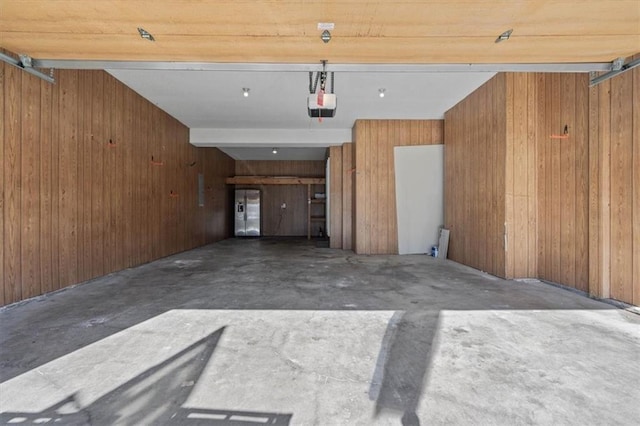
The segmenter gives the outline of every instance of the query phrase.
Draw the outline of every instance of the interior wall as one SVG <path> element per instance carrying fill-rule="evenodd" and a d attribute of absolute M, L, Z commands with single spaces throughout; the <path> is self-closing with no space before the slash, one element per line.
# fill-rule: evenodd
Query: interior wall
<path fill-rule="evenodd" d="M 393 148 L 397 146 L 424 145 L 443 143 L 443 120 L 356 120 L 353 129 L 353 139 L 355 146 L 355 218 L 354 223 L 355 239 L 354 244 L 355 252 L 359 254 L 398 254 L 398 242 L 396 210 L 395 179 Z"/>
<path fill-rule="evenodd" d="M 343 245 L 342 236 L 342 218 L 343 212 L 342 201 L 343 181 L 342 146 L 333 146 L 329 148 L 330 166 L 330 181 L 329 185 L 330 211 L 330 248 L 341 249 Z"/>
<path fill-rule="evenodd" d="M 640 306 L 640 69 L 636 68 L 591 88 L 589 92 L 589 167 L 590 173 L 589 196 L 589 214 L 590 292 L 601 297 L 612 298 Z M 640 58 L 637 54 L 634 59 Z"/>
<path fill-rule="evenodd" d="M 527 92 L 531 103 L 539 105 L 537 113 L 531 117 L 537 117 L 539 134 L 537 138 L 538 177 L 537 182 L 538 273 L 528 275 L 587 291 L 589 286 L 589 242 L 588 213 L 589 159 L 588 74 L 533 74 L 529 75 L 517 74 L 516 79 L 527 79 L 536 86 L 530 84 L 527 91 L 523 87 L 515 88 L 515 92 L 521 91 L 521 98 L 525 98 Z"/>
<path fill-rule="evenodd" d="M 500 277 L 505 277 L 505 231 L 506 161 L 507 113 L 506 95 L 507 79 L 506 74 L 498 74 L 445 113 L 445 197 L 445 225 L 450 231 L 448 258 Z"/>
<path fill-rule="evenodd" d="M 307 185 L 235 185 L 239 189 L 261 189 L 262 236 L 307 236 L 307 213 L 308 203 Z M 280 161 L 276 160 L 270 161 L 239 161 L 235 164 L 235 176 L 286 176 L 309 177 L 326 177 L 325 160 L 313 161 Z M 314 190 L 318 192 L 325 192 L 324 185 L 318 185 Z M 317 236 L 319 232 L 314 223 L 312 235 Z M 287 208 L 281 209 L 282 203 L 286 203 Z"/>
<path fill-rule="evenodd" d="M 544 111 L 545 105 L 539 103 L 536 74 L 507 73 L 505 77 L 506 92 L 505 103 L 506 124 L 505 141 L 505 228 L 506 232 L 505 243 L 505 271 L 504 276 L 510 278 L 537 276 L 538 259 L 537 182 L 537 144 L 544 134 L 544 126 L 539 114 Z"/>
<path fill-rule="evenodd" d="M 354 232 L 354 213 L 355 183 L 354 145 L 352 142 L 343 144 L 342 149 L 342 248 L 346 250 L 353 250 Z"/>
<path fill-rule="evenodd" d="M 451 259 L 503 277 L 534 277 L 576 288 L 599 296 L 636 304 L 640 303 L 640 151 L 638 145 L 640 138 L 640 70 L 636 69 L 588 89 L 588 74 L 551 73 L 499 74 L 445 114 L 445 223 L 451 229 L 449 253 Z M 504 255 L 504 267 L 489 263 Z M 505 223 L 507 236 L 501 235 L 500 227 Z M 504 188 L 504 200 L 499 188 Z"/>
<path fill-rule="evenodd" d="M 12 303 L 200 245 L 226 236 L 226 201 L 215 204 L 212 200 L 225 200 L 226 192 L 221 188 L 216 177 L 233 174 L 233 160 L 216 149 L 198 149 L 188 143 L 188 129 L 103 71 L 56 70 L 56 84 L 51 84 L 5 63 L 0 63 L 0 86 L 3 92 L 0 117 L 2 141 L 0 148 L 0 305 Z M 198 208 L 197 192 L 198 173 L 204 173 L 209 195 L 205 208 Z"/>
<path fill-rule="evenodd" d="M 398 232 L 398 254 L 424 254 L 431 253 L 432 246 L 439 244 L 440 229 L 444 222 L 443 210 L 444 186 L 444 148 L 442 144 L 430 145 L 395 147 L 394 152 L 396 192 L 396 208 Z"/>

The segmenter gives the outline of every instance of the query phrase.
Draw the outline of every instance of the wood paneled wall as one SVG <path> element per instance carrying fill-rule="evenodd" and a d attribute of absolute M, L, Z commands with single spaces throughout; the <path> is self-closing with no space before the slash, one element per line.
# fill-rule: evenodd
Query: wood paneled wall
<path fill-rule="evenodd" d="M 330 230 L 330 248 L 342 249 L 343 243 L 343 192 L 343 163 L 342 146 L 332 146 L 329 151 L 330 163 L 330 186 L 329 190 L 330 208 L 330 222 L 329 226 Z"/>
<path fill-rule="evenodd" d="M 251 188 L 260 189 L 262 198 L 262 236 L 307 236 L 307 185 L 267 185 L 245 186 L 236 185 L 237 188 Z M 236 161 L 235 176 L 287 176 L 310 177 L 326 177 L 325 161 Z M 325 228 L 324 224 L 314 224 L 312 235 L 318 235 L 318 226 Z M 318 192 L 325 192 L 324 185 L 319 185 L 314 189 Z M 281 209 L 282 202 L 287 204 L 286 209 Z"/>
<path fill-rule="evenodd" d="M 589 91 L 589 174 L 590 178 L 589 193 L 589 216 L 590 292 L 600 297 L 609 297 L 640 306 L 640 69 L 636 68 L 600 84 Z"/>
<path fill-rule="evenodd" d="M 537 146 L 529 145 L 538 151 L 538 175 L 537 179 L 538 195 L 537 205 L 538 251 L 538 275 L 531 271 L 530 276 L 588 291 L 589 254 L 588 249 L 588 208 L 589 162 L 588 74 L 516 74 L 516 80 L 528 79 L 536 85 L 529 85 L 528 91 L 520 87 L 522 99 L 528 94 L 531 103 L 538 105 L 536 115 L 530 115 L 538 121 Z M 516 227 L 520 221 L 515 221 Z"/>
<path fill-rule="evenodd" d="M 445 196 L 445 221 L 451 232 L 449 252 L 452 259 L 502 277 L 536 277 L 585 290 L 588 283 L 588 233 L 587 212 L 588 162 L 587 75 L 563 74 L 508 73 L 499 74 L 445 114 L 445 161 L 446 165 Z"/>
<path fill-rule="evenodd" d="M 330 189 L 331 205 L 331 237 L 330 244 L 331 248 L 335 248 L 349 250 L 353 250 L 353 207 L 355 170 L 353 166 L 353 157 L 354 143 L 346 143 L 341 146 L 330 147 L 331 169 Z"/>
<path fill-rule="evenodd" d="M 0 86 L 3 92 L 0 119 L 0 191 L 0 305 L 12 303 L 226 237 L 229 226 L 226 213 L 229 204 L 222 177 L 233 175 L 233 160 L 216 149 L 197 149 L 188 143 L 188 129 L 103 71 L 57 70 L 55 86 L 13 67 L 3 63 L 0 67 Z M 197 193 L 198 173 L 205 173 L 205 183 L 209 189 L 205 207 L 198 207 Z"/>
<path fill-rule="evenodd" d="M 506 134 L 505 173 L 505 220 L 506 226 L 505 277 L 529 277 L 537 275 L 537 165 L 537 141 L 543 133 L 540 128 L 541 123 L 538 117 L 539 109 L 543 106 L 538 104 L 536 74 L 518 74 L 510 73 L 506 76 Z"/>
<path fill-rule="evenodd" d="M 345 143 L 342 147 L 342 159 L 343 173 L 342 182 L 343 186 L 342 191 L 342 206 L 343 210 L 342 223 L 342 248 L 346 250 L 353 250 L 354 232 L 355 227 L 354 225 L 355 217 L 354 213 L 355 187 L 355 167 L 354 158 L 355 144 L 351 143 Z"/>
<path fill-rule="evenodd" d="M 357 254 L 398 254 L 398 249 L 395 186 L 394 155 L 393 148 L 399 146 L 439 144 L 443 142 L 443 120 L 357 120 L 353 128 L 353 139 L 355 146 L 355 236 L 354 247 Z"/>
<path fill-rule="evenodd" d="M 445 227 L 450 230 L 448 257 L 453 260 L 490 273 L 504 278 L 506 265 L 505 244 L 506 148 L 507 128 L 506 95 L 507 78 L 505 74 L 498 74 L 451 109 L 445 113 L 445 198 Z"/>
<path fill-rule="evenodd" d="M 587 74 L 499 74 L 445 114 L 445 223 L 451 230 L 449 258 L 504 277 L 534 277 L 576 288 L 598 296 L 636 304 L 640 303 L 640 130 L 640 70 L 636 69 L 589 89 Z M 505 246 L 500 243 L 502 221 L 506 226 Z M 504 266 L 494 262 L 504 256 Z M 504 163 L 498 160 L 504 154 Z"/>

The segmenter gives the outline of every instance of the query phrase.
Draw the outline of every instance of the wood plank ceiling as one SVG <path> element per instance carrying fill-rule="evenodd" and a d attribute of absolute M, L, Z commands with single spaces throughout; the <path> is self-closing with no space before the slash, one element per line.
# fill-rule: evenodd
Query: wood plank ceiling
<path fill-rule="evenodd" d="M 225 62 L 315 63 L 324 58 L 333 63 L 500 63 L 608 62 L 618 57 L 626 57 L 640 51 L 640 2 L 636 0 L 443 0 L 405 1 L 343 0 L 242 0 L 220 1 L 183 0 L 1 0 L 0 5 L 0 47 L 39 59 L 124 60 Z M 332 41 L 325 45 L 320 39 L 319 22 L 335 22 Z M 513 36 L 506 42 L 494 43 L 497 36 L 508 29 L 513 29 Z M 137 27 L 142 27 L 155 37 L 155 43 L 144 40 L 138 34 Z"/>

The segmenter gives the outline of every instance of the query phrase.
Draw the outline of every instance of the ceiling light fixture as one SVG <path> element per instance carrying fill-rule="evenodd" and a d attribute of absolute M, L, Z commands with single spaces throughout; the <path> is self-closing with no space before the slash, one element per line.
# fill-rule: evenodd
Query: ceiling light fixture
<path fill-rule="evenodd" d="M 499 43 L 503 41 L 509 40 L 510 37 L 513 31 L 513 29 L 509 29 L 501 34 L 496 38 L 495 43 Z"/>
<path fill-rule="evenodd" d="M 245 98 L 249 96 L 249 94 L 250 88 L 244 88 L 242 89 L 243 91 L 243 95 Z"/>
<path fill-rule="evenodd" d="M 379 91 L 379 97 L 381 98 L 385 97 L 385 95 L 386 89 L 384 88 L 380 88 Z"/>
<path fill-rule="evenodd" d="M 155 41 L 155 39 L 151 33 L 140 27 L 137 27 L 138 31 L 141 37 L 142 38 L 151 41 Z"/>
<path fill-rule="evenodd" d="M 273 154 L 277 154 L 278 153 L 278 149 L 277 148 L 273 148 L 272 151 Z"/>

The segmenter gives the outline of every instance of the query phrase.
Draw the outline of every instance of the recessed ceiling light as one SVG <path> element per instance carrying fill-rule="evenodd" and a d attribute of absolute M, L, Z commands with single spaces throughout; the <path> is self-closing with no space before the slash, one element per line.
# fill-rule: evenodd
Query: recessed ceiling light
<path fill-rule="evenodd" d="M 384 88 L 380 88 L 379 91 L 379 97 L 382 98 L 385 96 L 386 89 Z"/>
<path fill-rule="evenodd" d="M 278 153 L 278 149 L 277 148 L 273 148 L 272 151 L 273 154 L 277 154 Z"/>
<path fill-rule="evenodd" d="M 155 41 L 155 39 L 151 33 L 140 27 L 137 27 L 138 31 L 141 37 L 142 38 L 151 41 Z"/>
<path fill-rule="evenodd" d="M 510 29 L 506 31 L 499 35 L 495 41 L 495 43 L 497 43 L 508 40 L 510 37 L 513 31 L 513 29 Z"/>
<path fill-rule="evenodd" d="M 242 89 L 243 91 L 243 95 L 244 97 L 248 97 L 249 95 L 250 88 L 244 88 Z"/>

